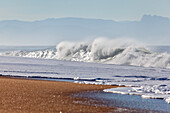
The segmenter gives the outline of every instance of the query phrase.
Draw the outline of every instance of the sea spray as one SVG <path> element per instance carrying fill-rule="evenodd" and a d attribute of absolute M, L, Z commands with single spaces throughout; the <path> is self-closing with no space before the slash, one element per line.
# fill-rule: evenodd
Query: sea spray
<path fill-rule="evenodd" d="M 6 52 L 0 53 L 0 55 L 7 56 L 31 57 L 38 58 L 54 59 L 63 60 L 77 61 L 90 62 L 95 62 L 112 64 L 125 65 L 132 65 L 136 66 L 153 67 L 166 68 L 170 68 L 170 54 L 168 53 L 159 53 L 153 52 L 146 47 L 146 46 L 138 44 L 138 43 L 132 40 L 126 39 L 116 39 L 112 40 L 104 38 L 98 38 L 90 42 L 70 42 L 66 41 L 59 43 L 56 47 L 56 49 L 51 49 L 35 51 L 18 51 Z"/>

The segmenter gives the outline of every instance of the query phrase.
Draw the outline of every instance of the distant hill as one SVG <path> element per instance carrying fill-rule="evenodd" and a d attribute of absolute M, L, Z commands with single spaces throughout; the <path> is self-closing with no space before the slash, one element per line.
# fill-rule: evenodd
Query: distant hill
<path fill-rule="evenodd" d="M 134 38 L 140 41 L 147 42 L 155 44 L 170 44 L 170 19 L 165 17 L 158 16 L 144 15 L 141 19 L 140 21 L 116 21 L 108 20 L 96 19 L 74 18 L 54 18 L 38 21 L 30 22 L 14 20 L 10 20 L 0 21 L 0 45 L 6 44 L 15 45 L 54 45 L 61 41 L 66 40 L 80 40 L 91 39 L 102 36 L 105 37 L 113 38 L 120 37 L 129 37 Z"/>

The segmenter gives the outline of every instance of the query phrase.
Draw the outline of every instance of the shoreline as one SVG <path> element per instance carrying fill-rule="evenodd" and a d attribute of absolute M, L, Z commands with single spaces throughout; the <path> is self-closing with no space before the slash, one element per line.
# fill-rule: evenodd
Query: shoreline
<path fill-rule="evenodd" d="M 82 99 L 82 94 L 84 93 L 93 91 L 100 92 L 105 89 L 111 88 L 122 87 L 124 86 L 120 86 L 102 85 L 80 84 L 71 82 L 64 81 L 53 81 L 45 80 L 29 79 L 1 76 L 0 77 L 0 112 L 11 113 L 11 112 L 16 113 L 38 113 L 42 112 L 49 113 L 57 112 L 62 113 L 95 113 L 100 113 L 98 112 L 107 113 L 109 112 L 114 113 L 122 113 L 126 112 L 130 113 L 134 113 L 153 112 L 152 110 L 138 109 L 130 108 L 114 107 L 110 107 L 100 99 L 98 99 L 87 97 L 83 97 Z M 78 94 L 80 95 L 75 96 L 73 95 Z M 156 111 L 154 112 L 158 112 L 160 111 Z M 89 94 L 90 96 L 90 93 L 86 93 Z"/>
<path fill-rule="evenodd" d="M 70 95 L 74 93 L 87 91 L 98 90 L 102 90 L 108 88 L 112 88 L 117 87 L 119 86 L 111 86 L 95 85 L 91 85 L 79 84 L 68 82 L 49 81 L 35 80 L 31 80 L 14 78 L 6 77 L 0 77 L 0 101 L 1 99 L 0 106 L 0 112 L 4 112 L 8 113 L 13 112 L 13 113 L 18 112 L 30 113 L 31 112 L 35 113 L 42 112 L 50 113 L 53 112 L 114 112 L 115 108 L 99 106 L 96 106 L 92 105 L 93 102 L 88 105 L 82 104 L 80 104 L 84 102 L 84 99 L 74 98 L 70 96 Z"/>

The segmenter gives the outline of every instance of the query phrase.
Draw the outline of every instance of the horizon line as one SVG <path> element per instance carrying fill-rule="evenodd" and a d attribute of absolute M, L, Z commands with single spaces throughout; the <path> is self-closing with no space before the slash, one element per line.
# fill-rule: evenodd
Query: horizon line
<path fill-rule="evenodd" d="M 90 19 L 99 20 L 110 21 L 121 22 L 132 21 L 141 21 L 144 16 L 152 16 L 153 17 L 154 16 L 166 18 L 170 19 L 169 17 L 162 16 L 153 14 L 154 15 L 150 14 L 144 14 L 142 17 L 141 16 L 139 20 L 138 19 L 134 20 L 117 20 L 107 19 L 97 18 L 83 17 L 49 17 L 42 19 L 29 20 L 19 19 L 6 19 L 0 20 L 0 22 L 7 21 L 13 21 L 28 22 L 36 22 L 48 20 L 53 19 L 64 19 L 68 18 L 73 19 Z"/>

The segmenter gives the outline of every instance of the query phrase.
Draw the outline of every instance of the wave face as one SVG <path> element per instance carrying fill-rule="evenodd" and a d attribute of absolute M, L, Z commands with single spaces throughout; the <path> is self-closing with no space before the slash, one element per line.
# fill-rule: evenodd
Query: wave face
<path fill-rule="evenodd" d="M 59 43 L 56 47 L 58 59 L 63 59 L 76 61 L 80 61 L 97 62 L 101 62 L 105 61 L 109 58 L 112 58 L 121 53 L 126 49 L 126 47 L 130 46 L 131 41 L 125 43 L 125 41 L 119 40 L 110 40 L 102 38 L 98 38 L 100 39 L 96 39 L 92 42 L 63 42 Z"/>
<path fill-rule="evenodd" d="M 170 68 L 170 54 L 165 52 L 163 53 L 152 52 L 150 49 L 144 46 L 140 46 L 135 42 L 131 40 L 120 39 L 112 40 L 107 39 L 103 38 L 98 38 L 91 42 L 63 42 L 59 43 L 56 47 L 56 49 L 51 49 L 35 51 L 30 52 L 26 51 L 18 51 L 6 52 L 0 53 L 0 55 L 7 56 L 31 57 L 38 58 L 55 59 L 76 61 L 91 62 L 95 62 L 112 64 L 127 65 L 140 66 L 149 67 Z"/>

